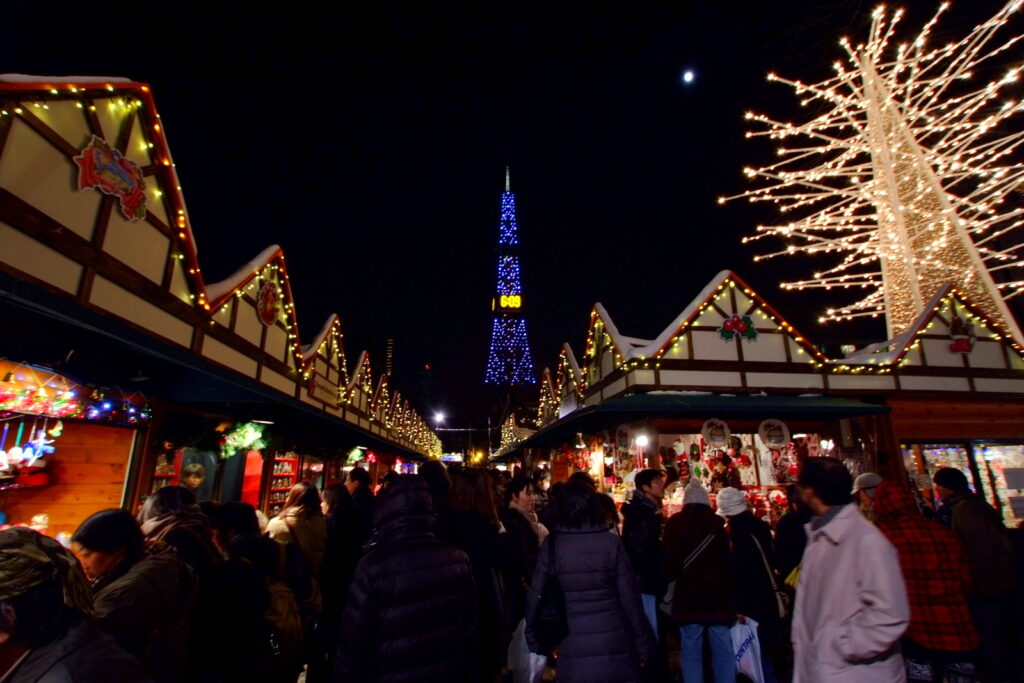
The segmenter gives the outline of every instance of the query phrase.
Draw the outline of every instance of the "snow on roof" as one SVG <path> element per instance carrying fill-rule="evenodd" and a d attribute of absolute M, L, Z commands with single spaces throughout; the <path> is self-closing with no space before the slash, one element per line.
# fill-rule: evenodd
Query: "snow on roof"
<path fill-rule="evenodd" d="M 321 330 L 318 334 L 309 344 L 302 347 L 302 353 L 305 359 L 307 359 L 315 354 L 326 339 L 335 321 L 340 320 L 336 314 L 331 314 L 327 319 Z"/>
<path fill-rule="evenodd" d="M 910 326 L 897 336 L 885 341 L 869 345 L 841 359 L 830 360 L 829 363 L 835 365 L 870 364 L 883 365 L 895 363 L 917 334 L 927 323 L 933 315 L 941 299 L 948 294 L 950 287 L 941 287 Z"/>
<path fill-rule="evenodd" d="M 0 75 L 0 82 L 15 83 L 34 83 L 59 84 L 83 84 L 94 83 L 98 84 L 117 83 L 135 83 L 131 78 L 121 77 L 87 76 L 47 76 L 8 73 Z"/>
<path fill-rule="evenodd" d="M 721 270 L 658 337 L 653 340 L 643 339 L 622 335 L 608 313 L 604 306 L 599 302 L 594 304 L 594 309 L 604 322 L 606 330 L 616 346 L 625 359 L 646 358 L 653 356 L 658 351 L 673 337 L 682 325 L 692 318 L 694 314 L 701 305 L 710 298 L 717 288 L 728 278 L 734 274 L 728 270 Z"/>
<path fill-rule="evenodd" d="M 563 348 L 571 368 L 576 374 L 578 377 L 580 374 L 580 369 L 574 353 L 569 343 L 567 342 L 563 344 Z"/>
<path fill-rule="evenodd" d="M 219 282 L 206 285 L 207 298 L 215 308 L 219 304 L 221 299 L 242 285 L 252 277 L 272 259 L 282 248 L 275 244 L 269 246 L 227 278 Z"/>

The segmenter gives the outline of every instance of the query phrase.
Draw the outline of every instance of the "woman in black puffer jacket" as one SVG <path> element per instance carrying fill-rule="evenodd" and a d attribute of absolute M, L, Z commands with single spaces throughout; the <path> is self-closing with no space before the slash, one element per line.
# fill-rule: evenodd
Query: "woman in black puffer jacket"
<path fill-rule="evenodd" d="M 431 498 L 424 480 L 416 475 L 402 475 L 376 501 L 374 515 L 376 531 L 372 547 L 357 565 L 341 624 L 342 633 L 335 668 L 335 681 L 374 682 L 461 683 L 478 679 L 477 605 L 471 567 L 465 553 L 432 535 Z"/>
<path fill-rule="evenodd" d="M 565 596 L 569 635 L 558 645 L 557 669 L 559 681 L 584 681 L 588 683 L 620 683 L 640 680 L 642 663 L 652 661 L 656 654 L 656 641 L 642 610 L 637 579 L 620 539 L 608 530 L 603 511 L 592 489 L 579 482 L 568 482 L 560 493 L 558 503 L 559 514 L 555 527 L 540 549 L 526 606 L 526 638 L 532 650 L 537 652 L 539 645 L 529 625 L 538 605 L 539 597 L 549 571 L 556 576 Z"/>

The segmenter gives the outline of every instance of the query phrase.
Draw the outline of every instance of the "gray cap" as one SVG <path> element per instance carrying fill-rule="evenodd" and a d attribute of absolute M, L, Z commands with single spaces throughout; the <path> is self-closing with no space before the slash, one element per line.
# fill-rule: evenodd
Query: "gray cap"
<path fill-rule="evenodd" d="M 869 496 L 873 496 L 874 490 L 883 480 L 881 476 L 875 473 L 868 472 L 860 475 L 855 479 L 853 488 L 851 493 L 855 493 L 864 490 Z"/>

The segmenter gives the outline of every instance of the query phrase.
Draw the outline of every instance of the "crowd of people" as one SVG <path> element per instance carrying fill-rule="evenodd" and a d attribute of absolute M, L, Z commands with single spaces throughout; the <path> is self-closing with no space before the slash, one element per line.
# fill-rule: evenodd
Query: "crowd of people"
<path fill-rule="evenodd" d="M 762 681 L 1005 681 L 1020 675 L 1011 604 L 1018 588 L 1008 534 L 992 507 L 972 493 L 960 471 L 941 468 L 933 479 L 943 502 L 931 517 L 909 487 L 869 474 L 853 479 L 840 460 L 812 457 L 788 492 L 790 511 L 773 528 L 753 514 L 744 491 L 725 486 L 712 498 L 697 479 L 681 483 L 663 469 L 637 471 L 634 491 L 620 510 L 582 471 L 550 488 L 546 470 L 531 476 L 426 462 L 417 475 L 389 474 L 375 491 L 367 471 L 355 467 L 344 482 L 321 491 L 308 482 L 295 485 L 279 515 L 269 521 L 248 503 L 200 503 L 187 487 L 167 486 L 150 497 L 136 517 L 123 510 L 101 510 L 84 521 L 72 536 L 71 550 L 25 527 L 0 531 L 0 682 L 32 681 L 298 681 L 509 681 L 534 683 L 556 675 L 558 681 L 678 681 L 668 653 L 677 649 L 683 683 L 735 683 L 738 673 L 732 628 L 747 623 L 758 638 Z M 682 510 L 666 519 L 662 504 L 668 486 L 684 486 Z M 561 629 L 552 644 L 552 618 Z"/>

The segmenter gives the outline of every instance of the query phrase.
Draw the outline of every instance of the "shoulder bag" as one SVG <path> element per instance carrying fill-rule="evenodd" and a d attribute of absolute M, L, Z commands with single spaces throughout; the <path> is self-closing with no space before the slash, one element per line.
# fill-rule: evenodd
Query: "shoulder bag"
<path fill-rule="evenodd" d="M 533 633 L 541 651 L 535 654 L 550 656 L 569 632 L 564 593 L 554 570 L 555 560 L 555 543 L 557 535 L 552 533 L 549 538 L 547 553 L 547 571 L 537 605 L 530 623 L 530 628 Z"/>
<path fill-rule="evenodd" d="M 667 589 L 664 595 L 658 603 L 658 609 L 664 613 L 671 616 L 676 582 L 675 579 L 668 584 Z M 701 541 L 701 542 L 684 560 L 682 571 L 684 572 L 692 563 L 710 544 L 714 538 L 714 534 L 710 534 Z"/>
<path fill-rule="evenodd" d="M 761 556 L 773 590 L 776 602 L 778 617 L 784 620 L 789 613 L 790 603 L 790 595 L 781 589 L 777 584 L 774 572 L 768 563 L 766 555 L 761 545 L 756 536 L 752 534 L 751 538 L 757 547 Z"/>

